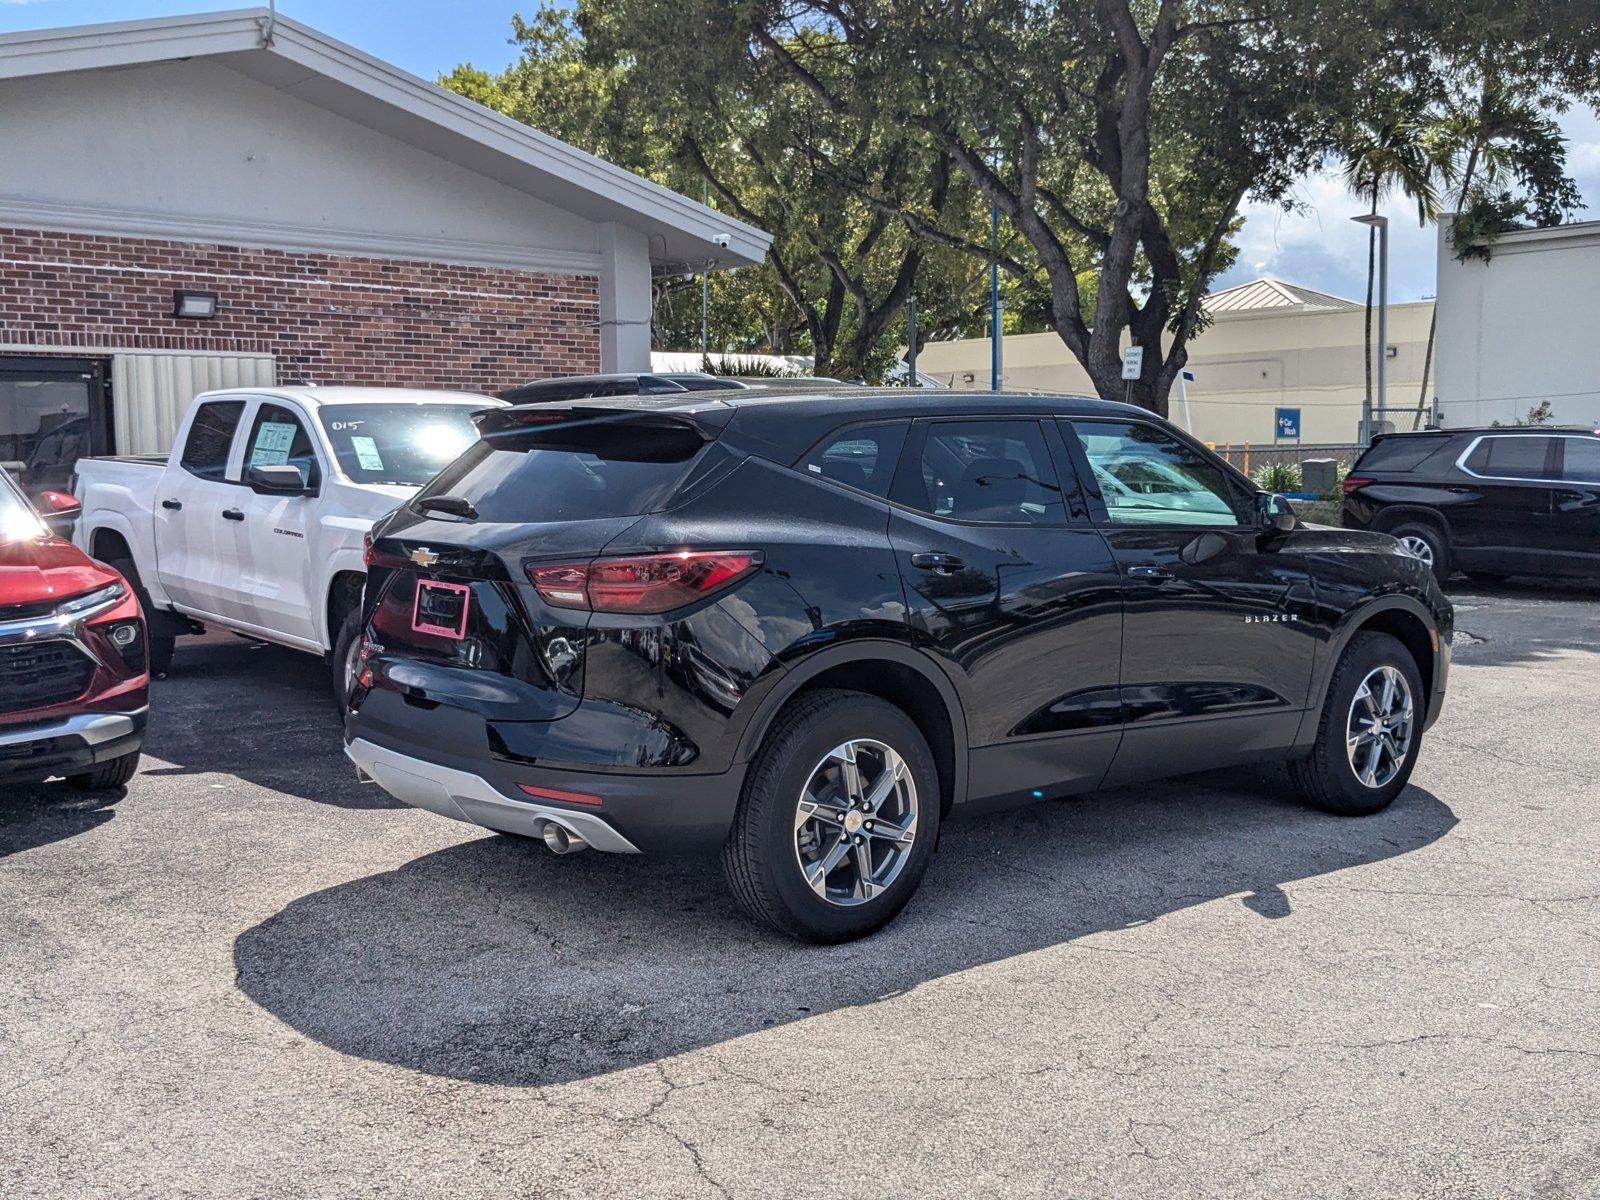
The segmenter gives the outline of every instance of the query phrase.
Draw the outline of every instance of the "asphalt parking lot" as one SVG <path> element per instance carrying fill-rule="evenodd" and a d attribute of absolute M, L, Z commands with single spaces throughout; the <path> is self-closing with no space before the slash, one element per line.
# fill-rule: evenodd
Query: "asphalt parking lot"
<path fill-rule="evenodd" d="M 1272 777 L 1197 777 L 952 824 L 924 888 L 898 924 L 863 943 L 824 950 L 762 934 L 737 916 L 712 864 L 565 857 L 397 806 L 347 768 L 320 663 L 225 636 L 186 645 L 157 693 L 144 768 L 125 794 L 85 798 L 56 785 L 0 796 L 0 1196 L 1068 1196 L 1596 1196 L 1600 1182 L 1600 591 L 1509 586 L 1457 592 L 1459 643 L 1449 704 L 1407 793 L 1380 817 L 1346 821 L 1297 808 Z"/>

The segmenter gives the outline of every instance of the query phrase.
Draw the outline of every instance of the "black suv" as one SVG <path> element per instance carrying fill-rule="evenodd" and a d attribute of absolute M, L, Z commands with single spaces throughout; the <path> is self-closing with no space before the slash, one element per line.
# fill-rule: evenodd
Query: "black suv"
<path fill-rule="evenodd" d="M 404 802 L 566 850 L 718 850 L 738 901 L 764 923 L 801 938 L 830 942 L 863 935 L 891 919 L 918 886 L 951 808 L 1029 800 L 1230 765 L 1285 759 L 1308 801 L 1337 814 L 1374 813 L 1403 788 L 1445 692 L 1453 612 L 1424 565 L 1387 535 L 1301 527 L 1290 509 L 1172 426 L 1138 408 L 1078 398 L 859 390 L 750 400 L 741 393 L 520 406 L 477 414 L 481 440 L 371 534 L 364 641 L 347 724 L 347 751 L 360 770 Z"/>
<path fill-rule="evenodd" d="M 1432 568 L 1441 584 L 1457 569 L 1476 579 L 1494 581 L 1510 575 L 1600 575 L 1600 437 L 1588 430 L 1529 427 L 1499 427 L 1397 434 L 1380 437 L 1354 465 L 1344 484 L 1342 523 L 1348 528 L 1389 532 Z"/>

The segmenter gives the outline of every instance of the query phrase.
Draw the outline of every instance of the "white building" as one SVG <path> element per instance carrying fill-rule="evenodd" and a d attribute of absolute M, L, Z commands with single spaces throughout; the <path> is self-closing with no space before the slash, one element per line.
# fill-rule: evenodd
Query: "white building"
<path fill-rule="evenodd" d="M 1556 424 L 1600 426 L 1600 221 L 1504 233 L 1490 245 L 1488 260 L 1458 261 L 1450 241 L 1448 224 L 1441 226 L 1438 253 L 1437 393 L 1444 425 L 1460 427 L 1524 421 L 1532 409 L 1548 401 Z"/>
<path fill-rule="evenodd" d="M 1189 343 L 1188 371 L 1194 378 L 1171 392 L 1171 418 L 1216 445 L 1348 445 L 1358 440 L 1365 389 L 1365 311 L 1363 303 L 1265 277 L 1209 295 L 1204 303 L 1212 322 Z M 1390 305 L 1387 371 L 1389 422 L 1398 429 L 1411 429 L 1419 405 L 1425 348 L 1433 301 Z M 1008 387 L 1089 395 L 1096 394 L 1087 374 L 1054 331 L 1005 337 L 1001 381 Z M 919 369 L 955 387 L 990 386 L 990 344 L 982 338 L 929 344 L 919 353 Z M 1299 438 L 1279 437 L 1279 416 L 1292 416 Z"/>

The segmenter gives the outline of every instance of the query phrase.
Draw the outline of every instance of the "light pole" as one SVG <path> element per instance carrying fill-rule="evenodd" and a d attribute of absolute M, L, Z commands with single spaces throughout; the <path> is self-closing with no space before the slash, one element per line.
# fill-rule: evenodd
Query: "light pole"
<path fill-rule="evenodd" d="M 1379 318 L 1376 419 L 1380 424 L 1386 419 L 1386 366 L 1388 355 L 1387 328 L 1388 254 L 1389 221 L 1386 216 L 1375 214 L 1364 214 L 1351 218 L 1356 222 L 1377 230 L 1379 241 Z M 1361 439 L 1364 445 L 1370 443 L 1373 434 L 1374 414 L 1364 400 Z"/>
<path fill-rule="evenodd" d="M 991 327 L 991 391 L 1001 390 L 1002 359 L 1001 306 L 999 286 L 999 228 L 1000 212 L 997 204 L 991 203 L 990 321 Z"/>

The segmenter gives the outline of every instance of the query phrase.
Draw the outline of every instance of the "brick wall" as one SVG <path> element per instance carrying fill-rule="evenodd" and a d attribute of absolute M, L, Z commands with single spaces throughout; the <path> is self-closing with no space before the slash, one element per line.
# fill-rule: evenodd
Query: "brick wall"
<path fill-rule="evenodd" d="M 279 383 L 452 387 L 487 392 L 542 376 L 599 370 L 598 283 L 594 277 L 144 239 L 0 228 L 0 341 L 63 351 L 86 346 L 275 354 Z M 174 288 L 217 291 L 219 316 L 208 321 L 178 320 L 170 316 Z"/>

